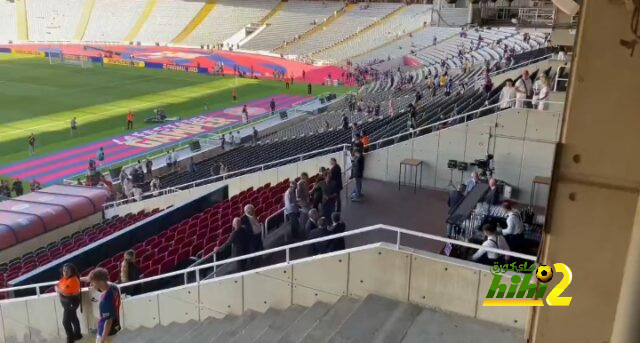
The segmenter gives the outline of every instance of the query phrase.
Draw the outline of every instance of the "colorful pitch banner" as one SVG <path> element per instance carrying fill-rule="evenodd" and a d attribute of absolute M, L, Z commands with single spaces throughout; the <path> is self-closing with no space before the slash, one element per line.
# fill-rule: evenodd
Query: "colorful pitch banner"
<path fill-rule="evenodd" d="M 106 58 L 106 56 L 103 60 L 105 64 L 121 65 L 125 66 L 143 68 L 145 67 L 145 62 L 141 61 L 136 61 L 120 59 Z"/>

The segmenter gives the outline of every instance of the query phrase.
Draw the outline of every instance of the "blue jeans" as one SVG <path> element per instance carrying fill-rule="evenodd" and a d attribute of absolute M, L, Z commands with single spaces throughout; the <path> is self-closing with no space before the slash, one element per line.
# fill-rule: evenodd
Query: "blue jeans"
<path fill-rule="evenodd" d="M 353 197 L 358 198 L 362 197 L 362 178 L 355 178 L 355 188 L 352 194 Z"/>

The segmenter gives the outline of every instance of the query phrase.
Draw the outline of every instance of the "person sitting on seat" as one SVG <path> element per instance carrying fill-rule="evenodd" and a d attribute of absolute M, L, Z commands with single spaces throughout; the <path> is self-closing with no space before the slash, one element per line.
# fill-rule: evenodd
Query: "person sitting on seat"
<path fill-rule="evenodd" d="M 485 224 L 482 226 L 482 230 L 487 239 L 482 243 L 482 247 L 491 248 L 510 251 L 509 245 L 503 236 L 498 234 L 497 229 L 495 224 Z M 493 266 L 495 262 L 504 263 L 508 259 L 504 256 L 481 248 L 477 252 L 473 254 L 471 259 L 479 263 Z"/>

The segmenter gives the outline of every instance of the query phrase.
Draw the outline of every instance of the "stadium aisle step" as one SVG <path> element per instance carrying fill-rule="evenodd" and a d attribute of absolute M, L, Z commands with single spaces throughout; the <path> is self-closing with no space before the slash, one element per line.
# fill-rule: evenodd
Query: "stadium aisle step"
<path fill-rule="evenodd" d="M 418 343 L 431 342 L 448 343 L 461 342 L 478 343 L 482 342 L 505 343 L 524 342 L 524 335 L 523 331 L 459 315 L 447 314 L 429 309 L 423 309 L 419 316 L 414 321 L 401 343 Z"/>
<path fill-rule="evenodd" d="M 316 323 L 302 339 L 299 343 L 317 343 L 325 341 L 335 333 L 342 324 L 356 309 L 360 303 L 360 301 L 352 298 L 342 297 L 325 315 L 321 320 Z"/>
<path fill-rule="evenodd" d="M 281 311 L 274 309 L 268 309 L 265 313 L 258 316 L 250 323 L 234 338 L 227 342 L 232 343 L 246 343 L 254 341 L 262 332 L 266 330 L 269 325 L 281 314 Z"/>
<path fill-rule="evenodd" d="M 285 332 L 283 332 L 280 338 L 277 342 L 280 343 L 293 343 L 298 342 L 306 335 L 310 328 L 314 325 L 329 311 L 331 306 L 327 304 L 319 302 L 316 302 L 313 306 L 309 308 L 288 327 Z"/>
<path fill-rule="evenodd" d="M 331 343 L 350 342 L 370 342 L 373 338 L 377 336 L 378 332 L 395 311 L 398 307 L 400 303 L 394 300 L 374 295 L 369 295 L 359 304 L 355 311 L 351 313 L 333 335 L 326 341 Z"/>
<path fill-rule="evenodd" d="M 301 306 L 293 305 L 284 311 L 268 325 L 268 327 L 252 342 L 257 343 L 276 343 L 284 333 L 286 329 L 292 325 L 307 309 Z"/>
<path fill-rule="evenodd" d="M 412 324 L 416 317 L 420 314 L 422 310 L 419 306 L 407 303 L 401 303 L 390 315 L 382 327 L 378 329 L 378 333 L 376 335 L 371 341 L 371 343 L 400 343 L 402 339 Z"/>
<path fill-rule="evenodd" d="M 231 327 L 238 318 L 234 316 L 227 316 L 221 319 L 215 318 L 209 318 L 205 320 L 194 330 L 175 343 L 209 343 L 211 340 L 219 335 L 225 330 Z"/>
<path fill-rule="evenodd" d="M 235 337 L 245 329 L 259 314 L 251 311 L 247 312 L 241 316 L 237 317 L 235 321 L 229 327 L 224 330 L 217 336 L 211 338 L 210 343 L 227 343 Z"/>

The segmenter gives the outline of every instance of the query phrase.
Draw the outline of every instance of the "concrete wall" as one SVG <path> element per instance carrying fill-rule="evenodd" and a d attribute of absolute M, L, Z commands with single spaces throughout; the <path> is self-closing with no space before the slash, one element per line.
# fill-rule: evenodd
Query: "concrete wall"
<path fill-rule="evenodd" d="M 57 241 L 66 236 L 82 230 L 102 221 L 102 213 L 95 213 L 95 214 L 76 221 L 65 226 L 51 231 L 33 238 L 10 248 L 0 251 L 0 261 L 7 261 L 33 251 L 50 243 Z"/>
<path fill-rule="evenodd" d="M 455 313 L 521 329 L 525 329 L 529 316 L 529 309 L 520 307 L 506 308 L 481 307 L 491 279 L 487 267 L 470 262 L 424 252 L 406 251 L 397 251 L 390 245 L 384 243 L 324 256 L 300 260 L 288 265 L 283 264 L 162 291 L 124 299 L 121 316 L 123 326 L 128 329 L 186 322 L 190 320 L 203 320 L 210 317 L 221 318 L 227 315 L 239 315 L 248 310 L 263 312 L 270 308 L 284 309 L 294 304 L 308 307 L 317 302 L 335 303 L 341 296 L 364 298 L 371 293 L 443 311 Z M 22 299 L 1 302 L 0 342 L 10 341 L 27 342 L 31 339 L 51 339 L 65 336 L 60 324 L 62 314 L 56 295 L 50 295 L 38 298 Z M 80 315 L 84 330 L 95 327 L 94 313 L 96 309 L 85 302 L 84 313 Z M 85 300 L 91 299 L 92 294 L 85 294 Z"/>
<path fill-rule="evenodd" d="M 493 154 L 495 162 L 495 177 L 504 181 L 513 186 L 515 191 L 513 197 L 520 202 L 529 203 L 533 177 L 538 176 L 551 176 L 556 146 L 560 133 L 561 125 L 561 112 L 555 111 L 550 112 L 525 109 L 511 109 L 506 111 L 490 115 L 391 146 L 373 151 L 366 156 L 365 177 L 388 182 L 398 182 L 400 162 L 407 157 L 423 161 L 421 180 L 421 187 L 447 189 L 451 178 L 451 172 L 447 167 L 447 160 L 454 160 L 471 162 L 485 157 L 487 153 Z M 534 203 L 539 206 L 546 206 L 549 187 L 541 186 L 536 188 Z M 471 170 L 463 173 L 456 170 L 453 174 L 453 182 L 457 184 L 469 178 Z M 413 182 L 415 173 L 410 168 L 405 181 Z"/>

